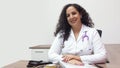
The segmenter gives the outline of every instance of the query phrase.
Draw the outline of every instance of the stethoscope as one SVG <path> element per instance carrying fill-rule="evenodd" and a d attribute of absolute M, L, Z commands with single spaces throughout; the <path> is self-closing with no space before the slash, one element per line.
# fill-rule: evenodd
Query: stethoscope
<path fill-rule="evenodd" d="M 82 37 L 82 39 L 83 43 L 85 38 L 88 40 L 89 40 L 89 38 L 87 34 L 87 31 L 85 31 Z"/>

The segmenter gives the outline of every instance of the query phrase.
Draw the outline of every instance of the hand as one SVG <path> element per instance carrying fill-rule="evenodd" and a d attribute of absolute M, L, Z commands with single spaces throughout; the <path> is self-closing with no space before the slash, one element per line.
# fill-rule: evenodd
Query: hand
<path fill-rule="evenodd" d="M 65 55 L 62 57 L 64 62 L 68 62 L 69 60 L 74 59 L 74 55 Z"/>
<path fill-rule="evenodd" d="M 71 60 L 70 60 L 67 62 L 71 64 L 83 66 L 84 64 L 80 61 L 73 59 Z"/>
<path fill-rule="evenodd" d="M 62 57 L 64 62 L 68 62 L 69 60 L 74 59 L 80 61 L 81 61 L 80 57 L 78 56 L 73 55 L 69 54 L 67 55 L 63 55 L 63 57 Z"/>

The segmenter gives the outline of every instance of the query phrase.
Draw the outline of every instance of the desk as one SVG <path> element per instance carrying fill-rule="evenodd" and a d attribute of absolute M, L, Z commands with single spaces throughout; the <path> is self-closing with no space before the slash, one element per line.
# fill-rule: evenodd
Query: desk
<path fill-rule="evenodd" d="M 26 67 L 28 63 L 28 61 L 26 60 L 21 60 L 16 62 L 3 67 L 4 68 L 28 68 Z"/>
<path fill-rule="evenodd" d="M 26 67 L 28 63 L 28 61 L 26 60 L 21 60 L 16 62 L 3 67 L 4 68 L 28 68 Z M 107 64 L 100 64 L 98 65 L 104 67 L 102 68 L 107 68 L 106 65 Z"/>
<path fill-rule="evenodd" d="M 27 68 L 28 61 L 26 60 L 21 60 L 16 62 L 3 67 L 4 68 Z M 60 65 L 57 65 L 57 68 L 60 68 Z M 37 67 L 29 67 L 31 68 L 35 68 Z M 39 67 L 36 68 L 41 68 L 41 66 Z M 42 66 L 42 67 L 43 67 L 44 66 Z"/>

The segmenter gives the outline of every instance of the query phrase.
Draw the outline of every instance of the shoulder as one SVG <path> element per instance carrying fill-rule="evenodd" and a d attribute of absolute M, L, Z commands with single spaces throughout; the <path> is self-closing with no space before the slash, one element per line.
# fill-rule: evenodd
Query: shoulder
<path fill-rule="evenodd" d="M 93 28 L 85 26 L 85 31 L 83 32 L 87 31 L 87 35 L 90 37 L 88 38 L 92 40 L 95 39 L 100 39 L 101 36 L 98 32 L 96 28 Z"/>
<path fill-rule="evenodd" d="M 64 33 L 60 32 L 56 35 L 56 38 L 62 38 L 63 34 Z"/>
<path fill-rule="evenodd" d="M 91 37 L 95 37 L 97 34 L 99 37 L 99 34 L 96 28 L 92 28 L 84 25 L 84 29 L 83 30 L 84 32 L 87 31 L 87 34 Z"/>

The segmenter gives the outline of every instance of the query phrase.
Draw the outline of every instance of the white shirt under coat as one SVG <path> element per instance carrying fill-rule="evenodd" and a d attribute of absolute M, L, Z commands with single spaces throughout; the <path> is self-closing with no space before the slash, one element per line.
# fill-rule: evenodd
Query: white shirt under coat
<path fill-rule="evenodd" d="M 83 63 L 91 63 L 89 64 L 97 63 L 101 63 L 106 61 L 106 51 L 103 43 L 102 42 L 100 37 L 96 29 L 95 28 L 91 28 L 84 25 L 83 24 L 81 29 L 77 40 L 75 40 L 75 38 L 72 28 L 70 34 L 70 35 L 67 41 L 64 42 L 64 46 L 63 43 L 63 39 L 64 38 L 60 37 L 60 33 L 59 32 L 55 38 L 54 42 L 53 42 L 51 47 L 48 53 L 49 60 L 53 62 L 53 63 L 57 63 L 62 60 L 62 56 L 66 54 L 71 54 L 75 55 L 80 56 L 81 59 Z M 85 37 L 83 40 L 83 37 L 85 34 L 86 31 L 86 35 L 89 37 Z"/>

